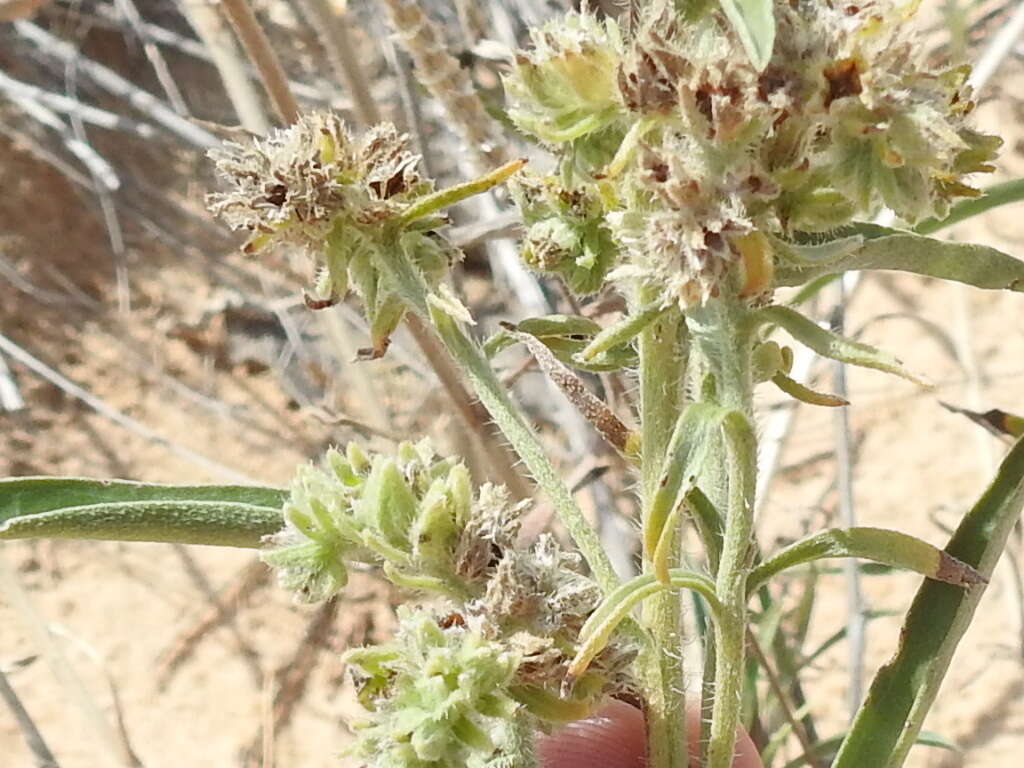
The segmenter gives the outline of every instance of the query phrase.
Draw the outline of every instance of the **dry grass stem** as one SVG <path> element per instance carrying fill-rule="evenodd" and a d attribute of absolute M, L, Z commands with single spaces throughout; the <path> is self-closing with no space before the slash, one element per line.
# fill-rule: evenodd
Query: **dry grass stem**
<path fill-rule="evenodd" d="M 220 6 L 230 21 L 252 62 L 258 70 L 263 85 L 279 117 L 287 124 L 295 123 L 299 116 L 299 108 L 280 62 L 267 37 L 255 16 L 247 0 L 222 0 Z"/>

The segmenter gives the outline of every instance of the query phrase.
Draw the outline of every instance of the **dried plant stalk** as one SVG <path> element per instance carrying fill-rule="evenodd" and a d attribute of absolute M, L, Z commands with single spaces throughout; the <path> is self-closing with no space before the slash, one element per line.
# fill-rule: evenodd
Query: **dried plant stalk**
<path fill-rule="evenodd" d="M 380 0 L 403 46 L 413 60 L 417 78 L 443 107 L 478 164 L 489 167 L 503 163 L 506 157 L 501 147 L 494 143 L 491 134 L 491 121 L 468 75 L 461 67 L 457 59 L 447 51 L 441 28 L 426 15 L 416 3 L 409 0 Z"/>
<path fill-rule="evenodd" d="M 224 10 L 253 63 L 256 66 L 265 89 L 270 97 L 276 110 L 283 121 L 287 123 L 294 123 L 299 115 L 299 108 L 291 91 L 285 74 L 279 60 L 248 3 L 247 0 L 225 0 L 220 4 Z"/>

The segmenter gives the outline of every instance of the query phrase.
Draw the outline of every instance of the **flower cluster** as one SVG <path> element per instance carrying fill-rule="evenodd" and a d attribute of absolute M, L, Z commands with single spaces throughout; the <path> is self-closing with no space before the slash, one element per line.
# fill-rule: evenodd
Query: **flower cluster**
<path fill-rule="evenodd" d="M 569 190 L 553 177 L 540 178 L 520 173 L 510 185 L 513 197 L 522 214 L 527 230 L 521 252 L 522 259 L 534 270 L 561 275 L 574 292 L 584 294 L 596 292 L 603 286 L 609 271 L 614 265 L 616 246 L 604 219 L 604 206 L 592 188 L 583 185 Z"/>
<path fill-rule="evenodd" d="M 426 613 L 399 609 L 400 629 L 394 641 L 388 645 L 351 650 L 345 660 L 356 668 L 362 702 L 373 714 L 373 718 L 355 729 L 358 737 L 351 751 L 379 768 L 443 768 L 459 766 L 485 766 L 494 753 L 510 740 L 514 719 L 520 705 L 507 693 L 520 661 L 514 650 L 465 626 L 464 619 L 438 620 Z"/>
<path fill-rule="evenodd" d="M 518 542 L 523 504 L 513 503 L 504 487 L 485 484 L 474 495 L 464 463 L 436 456 L 428 441 L 401 444 L 394 455 L 368 455 L 353 442 L 344 453 L 328 451 L 322 470 L 308 465 L 299 471 L 284 509 L 285 529 L 270 538 L 262 558 L 277 569 L 282 583 L 304 601 L 324 600 L 345 587 L 349 562 L 378 565 L 393 584 L 441 599 L 438 607 L 400 611 L 401 629 L 392 644 L 350 651 L 346 660 L 359 670 L 360 698 L 370 715 L 353 749 L 376 767 L 482 765 L 493 753 L 507 754 L 516 733 L 509 725 L 517 717 L 534 730 L 554 721 L 575 719 L 589 713 L 604 694 L 635 688 L 627 669 L 635 651 L 629 644 L 613 644 L 600 655 L 567 699 L 559 693 L 582 627 L 602 598 L 594 582 L 580 572 L 580 556 L 565 552 L 552 535 L 543 534 L 529 547 Z"/>
<path fill-rule="evenodd" d="M 394 569 L 442 579 L 454 575 L 461 536 L 473 514 L 472 492 L 467 467 L 456 459 L 437 459 L 428 440 L 400 445 L 395 456 L 365 454 L 356 442 L 349 444 L 344 455 L 333 449 L 326 453 L 323 470 L 308 464 L 300 469 L 292 484 L 290 497 L 284 508 L 285 528 L 271 538 L 262 558 L 278 570 L 281 583 L 304 600 L 319 601 L 336 594 L 347 582 L 346 562 L 385 563 Z"/>
<path fill-rule="evenodd" d="M 419 158 L 408 151 L 408 139 L 388 124 L 377 125 L 359 138 L 353 137 L 341 119 L 332 113 L 303 114 L 293 126 L 245 144 L 232 142 L 210 152 L 220 176 L 231 185 L 230 191 L 210 194 L 207 205 L 233 229 L 249 231 L 253 234 L 245 250 L 254 252 L 276 244 L 291 243 L 318 252 L 340 216 L 357 225 L 371 225 L 401 212 L 411 199 L 430 191 L 433 185 L 420 179 L 416 169 Z"/>
<path fill-rule="evenodd" d="M 567 16 L 559 23 L 537 28 L 532 35 L 534 48 L 530 55 L 517 55 L 514 75 L 505 80 L 505 89 L 510 101 L 509 115 L 521 128 L 552 144 L 570 142 L 606 129 L 619 117 L 621 112 L 616 85 L 617 72 L 624 50 L 621 32 L 613 21 L 600 22 L 588 13 L 575 13 Z"/>
<path fill-rule="evenodd" d="M 964 120 L 973 108 L 964 67 L 933 73 L 926 68 L 905 25 L 917 2 L 869 0 L 852 4 L 803 0 L 775 2 L 776 40 L 772 57 L 763 71 L 753 67 L 717 9 L 696 18 L 685 18 L 670 0 L 651 0 L 628 39 L 611 21 L 600 24 L 586 13 L 571 14 L 535 33 L 535 51 L 519 57 L 506 82 L 512 120 L 562 155 L 559 191 L 546 182 L 545 198 L 594 200 L 601 210 L 588 206 L 587 220 L 601 219 L 615 239 L 611 257 L 602 252 L 601 264 L 616 263 L 612 276 L 630 288 L 651 288 L 665 304 L 698 305 L 723 292 L 743 293 L 742 269 L 751 254 L 749 235 L 760 233 L 788 239 L 796 232 L 824 232 L 888 207 L 906 222 L 945 214 L 952 199 L 978 194 L 961 179 L 967 174 L 987 171 L 1000 140 L 971 130 Z M 543 227 L 532 221 L 525 252 L 538 268 L 595 261 L 580 238 L 564 225 L 565 215 L 557 210 Z M 536 219 L 534 197 L 526 196 L 526 217 Z"/>
<path fill-rule="evenodd" d="M 220 176 L 230 185 L 229 190 L 208 196 L 208 207 L 233 229 L 252 233 L 244 249 L 251 253 L 274 247 L 289 246 L 311 254 L 319 268 L 309 304 L 322 307 L 344 298 L 351 284 L 361 296 L 371 332 L 372 346 L 365 356 L 378 357 L 386 350 L 390 335 L 403 317 L 406 306 L 381 276 L 376 261 L 383 249 L 403 248 L 431 285 L 439 281 L 457 252 L 429 231 L 439 223 L 435 218 L 396 228 L 400 217 L 411 205 L 433 191 L 433 184 L 418 175 L 419 157 L 409 151 L 409 140 L 388 123 L 376 126 L 355 138 L 334 113 L 315 113 L 302 116 L 294 125 L 246 144 L 231 143 L 210 152 Z"/>

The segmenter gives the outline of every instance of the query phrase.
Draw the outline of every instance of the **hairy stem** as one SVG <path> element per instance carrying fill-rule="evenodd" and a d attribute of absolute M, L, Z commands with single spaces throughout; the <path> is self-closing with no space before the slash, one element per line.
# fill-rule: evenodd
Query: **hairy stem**
<path fill-rule="evenodd" d="M 515 498 L 526 499 L 532 497 L 532 490 L 529 484 L 516 468 L 517 457 L 507 445 L 493 434 L 487 423 L 490 415 L 477 402 L 473 401 L 460 380 L 458 371 L 445 351 L 437 342 L 435 337 L 417 314 L 409 314 L 406 318 L 406 326 L 437 376 L 457 413 L 486 457 L 489 467 Z"/>
<path fill-rule="evenodd" d="M 586 519 L 552 464 L 540 442 L 517 407 L 513 403 L 478 345 L 465 334 L 457 321 L 446 311 L 430 301 L 431 293 L 421 274 L 396 242 L 395 247 L 379 254 L 378 266 L 412 311 L 431 323 L 447 350 L 469 381 L 475 393 L 541 488 L 547 493 L 560 519 L 590 568 L 601 589 L 607 594 L 620 583 L 594 527 Z"/>
<path fill-rule="evenodd" d="M 729 477 L 727 517 L 722 557 L 716 587 L 722 610 L 715 631 L 717 656 L 716 661 L 715 697 L 708 750 L 708 768 L 728 768 L 732 765 L 735 740 L 742 702 L 747 614 L 746 584 L 751 562 L 753 524 L 752 509 L 756 459 L 756 443 L 753 430 L 745 414 L 735 411 L 725 419 L 724 428 Z"/>
<path fill-rule="evenodd" d="M 709 461 L 709 471 L 703 478 L 706 492 L 718 508 L 726 511 L 724 536 L 715 589 L 721 604 L 721 613 L 715 627 L 714 697 L 707 755 L 707 768 L 729 768 L 732 764 L 743 695 L 747 606 L 746 586 L 753 552 L 753 504 L 756 473 L 756 439 L 752 425 L 752 380 L 750 366 L 752 340 L 745 320 L 746 308 L 740 303 L 723 297 L 687 315 L 706 377 L 714 380 L 708 391 L 721 405 L 730 409 L 722 424 L 723 444 L 718 456 Z"/>
<path fill-rule="evenodd" d="M 651 641 L 640 660 L 644 684 L 648 738 L 648 765 L 654 768 L 686 768 L 688 764 L 686 733 L 680 722 L 685 703 L 682 657 L 681 613 L 682 599 L 681 594 L 665 591 L 644 603 L 643 622 L 651 634 Z M 659 485 L 666 452 L 683 402 L 684 340 L 681 314 L 674 310 L 664 314 L 641 332 L 639 337 L 642 459 L 641 486 L 644 514 L 646 520 Z M 671 567 L 679 564 L 679 531 L 670 533 L 673 541 L 669 559 Z M 644 552 L 645 570 L 650 568 L 654 552 Z"/>
<path fill-rule="evenodd" d="M 430 315 L 439 336 L 451 355 L 462 368 L 476 394 L 499 428 L 512 445 L 538 484 L 548 495 L 562 523 L 586 560 L 602 590 L 607 593 L 618 585 L 619 580 L 601 544 L 596 530 L 586 519 L 547 456 L 543 447 L 512 402 L 477 344 L 467 337 L 453 318 L 439 310 L 433 309 Z"/>

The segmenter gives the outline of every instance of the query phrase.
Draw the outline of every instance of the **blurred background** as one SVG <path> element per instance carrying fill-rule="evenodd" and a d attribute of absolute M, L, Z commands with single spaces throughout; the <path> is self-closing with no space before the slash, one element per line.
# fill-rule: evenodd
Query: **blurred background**
<path fill-rule="evenodd" d="M 302 109 L 335 109 L 355 127 L 384 118 L 409 131 L 428 173 L 444 183 L 466 178 L 501 156 L 545 159 L 503 125 L 500 76 L 512 50 L 528 42 L 528 28 L 572 5 L 561 0 L 221 0 L 0 0 L 0 475 L 59 474 L 172 482 L 255 482 L 285 486 L 297 465 L 349 439 L 387 450 L 396 440 L 428 433 L 441 451 L 466 455 L 480 480 L 495 472 L 480 444 L 487 425 L 468 426 L 414 339 L 401 330 L 383 359 L 355 362 L 368 334 L 355 300 L 314 313 L 302 301 L 311 265 L 289 253 L 255 260 L 239 252 L 240 241 L 206 213 L 203 196 L 217 185 L 204 152 L 221 142 L 286 124 L 290 105 L 268 97 L 242 40 L 261 27 L 283 69 L 283 83 Z M 357 574 L 343 598 L 319 607 L 296 607 L 249 552 L 163 545 L 40 540 L 0 547 L 0 670 L 61 766 L 344 766 L 345 719 L 359 711 L 339 655 L 345 648 L 386 638 L 399 595 L 367 574 Z M 878 275 L 821 293 L 816 311 L 824 320 L 841 308 L 848 333 L 894 352 L 936 385 L 930 392 L 875 372 L 839 372 L 809 357 L 799 362 L 805 379 L 851 399 L 847 420 L 767 394 L 760 399 L 763 468 L 757 528 L 768 548 L 853 513 L 861 524 L 895 527 L 940 545 L 993 473 L 1006 444 L 940 403 L 976 410 L 1024 410 L 1024 305 L 1019 294 L 985 293 L 910 276 Z M 758 695 L 748 723 L 777 766 L 804 765 L 799 736 L 814 743 L 842 733 L 853 695 L 895 649 L 901 620 L 919 580 L 909 575 L 861 568 L 858 595 L 852 595 L 840 567 L 821 567 L 794 575 L 754 619 L 772 673 L 787 695 L 780 707 L 764 669 L 751 667 Z M 917 768 L 1017 765 L 1024 745 L 1024 603 L 1017 534 L 962 646 L 926 728 L 935 745 L 915 747 L 908 764 Z M 1024 2 L 926 0 L 917 20 L 932 62 L 979 61 L 978 126 L 1006 140 L 994 183 L 1024 174 Z M 557 281 L 536 278 L 515 260 L 516 219 L 500 195 L 460 206 L 448 234 L 468 255 L 453 277 L 485 334 L 499 322 L 554 312 L 581 313 L 607 323 L 622 308 L 612 296 L 593 297 L 580 308 Z M 633 566 L 636 504 L 626 470 L 519 351 L 500 356 L 498 366 L 537 424 L 624 573 Z M 1020 204 L 998 209 L 942 233 L 1024 255 Z M 0 765 L 43 765 L 9 708 L 0 706 Z M 633 385 L 627 373 L 587 379 L 621 415 L 629 416 Z M 529 519 L 527 536 L 549 525 L 551 514 L 540 499 Z M 695 611 L 687 655 L 700 675 L 699 616 Z M 453 96 L 465 91 L 480 97 L 468 113 Z"/>

